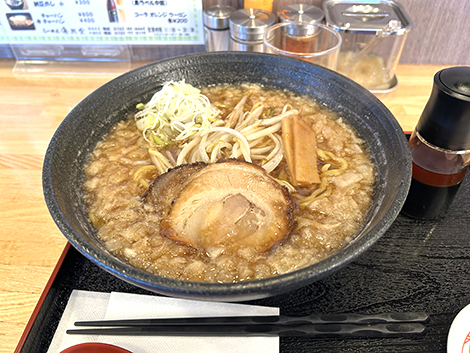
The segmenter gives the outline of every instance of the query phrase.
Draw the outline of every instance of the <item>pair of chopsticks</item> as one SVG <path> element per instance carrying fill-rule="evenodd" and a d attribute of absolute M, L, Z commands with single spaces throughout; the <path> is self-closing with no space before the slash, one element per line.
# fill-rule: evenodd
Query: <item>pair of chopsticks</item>
<path fill-rule="evenodd" d="M 144 319 L 87 321 L 75 321 L 75 326 L 95 328 L 88 328 L 70 329 L 65 332 L 69 334 L 110 335 L 173 336 L 275 336 L 283 337 L 290 336 L 317 337 L 393 337 L 424 334 L 426 329 L 424 325 L 430 318 L 427 314 L 419 312 L 406 312 L 402 313 L 385 313 L 368 315 L 358 314 L 315 314 L 300 317 L 282 316 L 262 316 L 216 317 Z"/>

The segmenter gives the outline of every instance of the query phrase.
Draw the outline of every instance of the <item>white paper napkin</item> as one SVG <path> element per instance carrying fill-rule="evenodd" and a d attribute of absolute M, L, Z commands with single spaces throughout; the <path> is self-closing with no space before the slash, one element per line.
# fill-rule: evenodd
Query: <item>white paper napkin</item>
<path fill-rule="evenodd" d="M 154 336 L 109 336 L 87 335 L 67 335 L 64 331 L 74 327 L 74 321 L 87 320 L 137 318 L 159 318 L 208 316 L 279 315 L 279 308 L 266 307 L 238 304 L 187 300 L 155 296 L 140 295 L 114 292 L 106 293 L 74 290 L 70 298 L 47 353 L 57 353 L 75 344 L 86 342 L 103 342 L 113 344 L 127 349 L 135 353 L 153 352 L 164 353 L 223 352 L 231 353 L 242 352 L 246 353 L 255 352 L 279 352 L 279 338 L 275 337 L 198 337 L 170 336 L 166 337 Z"/>

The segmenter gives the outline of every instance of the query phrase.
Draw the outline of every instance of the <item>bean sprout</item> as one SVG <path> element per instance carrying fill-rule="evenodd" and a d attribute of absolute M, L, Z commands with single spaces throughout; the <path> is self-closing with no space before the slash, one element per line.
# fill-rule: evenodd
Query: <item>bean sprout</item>
<path fill-rule="evenodd" d="M 284 154 L 280 132 L 282 119 L 287 116 L 297 114 L 297 110 L 287 105 L 283 108 L 282 113 L 271 117 L 273 110 L 258 102 L 248 111 L 243 111 L 249 95 L 245 95 L 236 105 L 231 113 L 223 120 L 220 115 L 220 110 L 210 103 L 208 98 L 202 95 L 199 90 L 182 81 L 180 82 L 170 82 L 164 85 L 162 89 L 154 95 L 148 103 L 138 105 L 139 111 L 135 116 L 137 126 L 151 146 L 149 150 L 152 161 L 160 173 L 164 172 L 177 165 L 202 161 L 208 163 L 213 163 L 220 159 L 233 158 L 242 158 L 248 162 L 255 162 L 263 167 L 268 172 L 273 171 L 282 161 Z M 170 160 L 161 150 L 173 144 L 181 144 L 181 150 L 175 158 Z"/>
<path fill-rule="evenodd" d="M 140 110 L 135 116 L 137 126 L 142 132 L 144 137 L 150 144 L 149 153 L 151 159 L 159 175 L 180 164 L 200 162 L 214 163 L 221 159 L 237 158 L 260 165 L 269 173 L 273 172 L 283 160 L 285 153 L 281 135 L 281 123 L 284 118 L 300 113 L 289 105 L 283 107 L 281 114 L 273 116 L 274 110 L 259 103 L 254 104 L 250 111 L 244 111 L 249 94 L 242 97 L 225 119 L 220 116 L 220 110 L 210 103 L 209 99 L 200 94 L 200 90 L 182 82 L 170 82 L 164 85 L 161 91 L 157 92 L 147 104 L 138 104 Z M 346 160 L 328 151 L 317 149 L 318 158 L 325 164 L 320 168 L 321 182 L 317 188 L 300 202 L 300 207 L 308 207 L 312 202 L 329 196 L 332 191 L 329 178 L 343 173 L 348 167 Z M 275 179 L 292 193 L 297 193 L 296 189 L 287 181 Z M 180 147 L 180 151 L 175 156 L 165 147 L 174 145 Z M 141 179 L 144 172 L 153 170 L 142 167 L 136 174 L 136 178 Z M 141 184 L 146 185 L 145 179 Z"/>

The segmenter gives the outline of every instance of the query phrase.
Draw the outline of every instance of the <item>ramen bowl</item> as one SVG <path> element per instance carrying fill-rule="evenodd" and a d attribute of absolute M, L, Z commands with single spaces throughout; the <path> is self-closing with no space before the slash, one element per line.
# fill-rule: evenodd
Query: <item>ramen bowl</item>
<path fill-rule="evenodd" d="M 300 288 L 327 276 L 353 260 L 367 249 L 385 233 L 399 213 L 407 195 L 411 178 L 411 158 L 406 138 L 399 124 L 383 104 L 368 91 L 352 81 L 332 71 L 304 61 L 262 53 L 221 52 L 198 54 L 174 58 L 146 65 L 129 72 L 107 83 L 92 93 L 74 108 L 62 122 L 53 137 L 46 153 L 43 170 L 43 186 L 46 203 L 54 220 L 69 242 L 87 258 L 105 270 L 121 279 L 137 286 L 160 294 L 192 299 L 227 301 L 241 301 L 273 296 Z M 98 238 L 86 215 L 82 187 L 84 176 L 84 164 L 96 145 L 110 129 L 141 102 L 146 102 L 164 82 L 184 80 L 193 86 L 200 87 L 221 83 L 238 84 L 249 82 L 276 87 L 307 95 L 336 112 L 349 122 L 364 140 L 376 165 L 377 179 L 371 207 L 362 226 L 351 242 L 339 251 L 317 263 L 293 272 L 269 278 L 235 283 L 213 283 L 184 281 L 162 277 L 137 269 L 109 252 Z"/>

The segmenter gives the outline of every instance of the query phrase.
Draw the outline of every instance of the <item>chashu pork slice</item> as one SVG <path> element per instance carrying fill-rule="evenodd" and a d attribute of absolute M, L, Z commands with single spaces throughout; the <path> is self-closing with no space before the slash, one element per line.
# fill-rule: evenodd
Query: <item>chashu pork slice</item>
<path fill-rule="evenodd" d="M 237 160 L 228 160 L 212 164 L 208 164 L 196 171 L 191 168 L 192 174 L 184 180 L 183 185 L 178 184 L 179 190 L 176 195 L 172 193 L 171 205 L 167 216 L 162 220 L 160 227 L 162 234 L 169 238 L 199 249 L 208 249 L 212 247 L 220 247 L 230 252 L 235 251 L 242 247 L 251 247 L 262 253 L 270 249 L 288 235 L 293 225 L 293 203 L 287 190 L 266 174 L 264 169 L 253 164 Z M 164 190 L 163 186 L 156 186 L 154 190 Z M 184 167 L 178 167 L 178 172 L 184 172 Z M 174 178 L 162 178 L 170 181 Z"/>
<path fill-rule="evenodd" d="M 152 203 L 154 206 L 155 212 L 161 216 L 166 217 L 170 210 L 172 202 L 186 185 L 188 180 L 196 173 L 208 165 L 202 162 L 197 163 L 180 165 L 157 177 L 149 187 L 144 195 L 146 201 Z"/>

